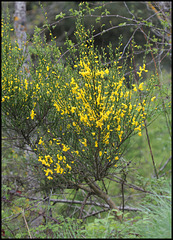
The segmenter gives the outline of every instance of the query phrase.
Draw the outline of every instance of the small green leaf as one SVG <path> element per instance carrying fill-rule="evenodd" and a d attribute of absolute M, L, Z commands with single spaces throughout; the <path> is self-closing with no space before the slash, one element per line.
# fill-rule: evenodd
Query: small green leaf
<path fill-rule="evenodd" d="M 119 26 L 126 26 L 126 22 L 122 23 L 120 23 Z"/>
<path fill-rule="evenodd" d="M 101 19 L 101 17 L 97 17 L 96 19 L 96 23 L 98 23 Z"/>
<path fill-rule="evenodd" d="M 57 20 L 59 18 L 65 18 L 63 17 L 67 14 L 61 12 L 61 13 L 55 16 L 55 20 Z M 70 8 L 69 12 L 71 10 Z"/>

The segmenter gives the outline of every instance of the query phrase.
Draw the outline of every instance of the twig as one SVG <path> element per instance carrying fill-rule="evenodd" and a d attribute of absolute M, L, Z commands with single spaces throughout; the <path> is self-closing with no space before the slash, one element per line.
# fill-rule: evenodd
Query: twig
<path fill-rule="evenodd" d="M 77 204 L 81 204 L 84 202 L 82 201 L 75 200 L 59 199 L 51 199 L 48 201 L 56 203 L 62 203 Z M 106 204 L 102 204 L 90 201 L 91 202 L 86 202 L 86 205 L 93 205 L 101 207 L 108 207 L 110 206 Z M 45 199 L 38 198 L 34 197 L 30 197 L 26 196 L 28 197 L 23 196 L 19 196 L 19 197 L 23 197 L 31 200 L 34 200 L 43 201 L 44 203 Z"/>
<path fill-rule="evenodd" d="M 151 51 L 150 51 L 152 59 L 153 59 L 154 64 L 157 76 L 158 76 L 159 86 L 160 93 L 162 102 L 162 106 L 165 113 L 165 116 L 164 114 L 166 121 L 167 127 L 169 135 L 171 136 L 170 126 L 170 122 L 167 111 L 166 110 L 166 109 L 163 97 L 161 90 L 161 82 L 160 82 L 158 70 L 156 64 L 153 53 L 150 45 L 149 47 Z M 141 26 L 141 31 L 144 35 L 146 41 L 147 43 L 147 37 L 142 27 Z"/>
<path fill-rule="evenodd" d="M 148 191 L 145 190 L 133 184 L 130 184 L 126 182 L 124 182 L 124 185 L 126 185 L 130 188 L 134 188 L 133 189 L 141 191 L 147 193 L 154 194 L 152 192 Z M 115 177 L 119 179 L 121 181 L 118 181 L 109 177 L 105 177 L 108 179 L 112 181 L 114 181 L 121 184 L 123 180 L 123 179 L 115 175 L 112 175 Z"/>
<path fill-rule="evenodd" d="M 124 207 L 125 203 L 124 196 L 124 184 L 126 180 L 126 179 L 123 179 L 121 183 L 122 195 L 122 212 L 124 212 Z M 126 176 L 124 177 L 126 178 Z"/>
<path fill-rule="evenodd" d="M 30 238 L 32 238 L 30 232 L 27 222 L 25 217 L 24 210 L 23 208 L 22 211 L 22 215 L 24 219 L 25 223 L 26 226 L 29 234 Z"/>
<path fill-rule="evenodd" d="M 159 170 L 160 173 L 164 168 L 165 168 L 168 163 L 172 158 L 172 155 L 165 163 Z"/>
<path fill-rule="evenodd" d="M 47 216 L 49 211 L 50 212 L 51 211 L 50 202 L 50 198 L 51 198 L 53 189 L 51 189 L 50 192 L 50 196 L 49 198 L 48 196 L 48 201 L 47 212 Z M 47 217 L 46 219 L 46 224 L 47 222 Z"/>
<path fill-rule="evenodd" d="M 82 204 L 83 202 L 84 201 L 75 200 L 59 199 L 50 199 L 50 202 L 61 203 L 79 204 Z M 103 204 L 91 201 L 89 202 L 84 203 L 87 205 L 92 205 L 100 207 L 102 207 L 110 209 L 110 206 L 107 204 Z M 136 208 L 125 206 L 124 209 L 130 211 L 139 211 L 141 210 Z M 45 201 L 45 199 L 37 198 L 35 197 L 31 197 L 19 196 L 22 197 L 33 200 Z M 121 210 L 123 208 L 121 207 L 117 207 Z M 145 192 L 147 192 L 146 190 Z"/>
<path fill-rule="evenodd" d="M 145 119 L 144 120 L 145 130 L 146 132 L 147 140 L 150 152 L 150 153 L 152 160 L 153 165 L 155 174 L 158 180 L 158 177 L 159 179 L 158 175 L 155 163 L 153 153 L 151 147 L 150 140 L 148 132 L 148 130 Z"/>
<path fill-rule="evenodd" d="M 81 207 L 80 212 L 79 219 L 83 218 L 82 217 L 82 213 L 85 206 L 88 198 L 90 197 L 92 193 L 88 193 L 83 202 Z"/>
<path fill-rule="evenodd" d="M 7 228 L 11 233 L 14 237 L 15 239 L 15 235 L 13 231 L 15 230 L 12 231 L 8 226 L 7 224 L 2 222 L 2 225 L 5 225 Z M 2 235 L 2 228 L 1 230 L 1 237 Z"/>
<path fill-rule="evenodd" d="M 21 212 L 15 215 L 15 216 L 10 219 L 10 220 L 14 220 L 15 219 L 22 214 L 21 213 Z M 9 217 L 5 217 L 7 218 L 2 219 L 2 221 L 6 219 L 11 217 L 12 215 Z"/>
<path fill-rule="evenodd" d="M 69 206 L 68 211 L 67 209 L 67 214 L 68 216 L 72 205 L 72 202 Z M 78 189 L 76 189 L 76 191 L 72 200 L 73 202 L 78 192 Z"/>
<path fill-rule="evenodd" d="M 90 214 L 87 214 L 87 215 L 82 218 L 85 219 L 89 217 L 97 215 L 101 213 L 109 210 L 110 209 L 104 209 Z"/>
<path fill-rule="evenodd" d="M 94 216 L 103 212 L 110 210 L 110 207 L 109 209 L 105 209 L 92 213 L 87 215 L 82 218 L 85 219 L 89 217 Z M 129 207 L 130 206 L 126 206 L 125 208 L 124 206 L 124 210 L 129 211 L 143 211 L 141 209 Z M 121 207 L 119 207 L 119 210 L 123 210 L 123 208 Z"/>

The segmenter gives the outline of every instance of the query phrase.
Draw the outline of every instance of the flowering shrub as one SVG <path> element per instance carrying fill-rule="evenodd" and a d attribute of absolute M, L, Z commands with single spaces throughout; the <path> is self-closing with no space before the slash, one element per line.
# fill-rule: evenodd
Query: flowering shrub
<path fill-rule="evenodd" d="M 119 64 L 120 52 L 117 47 L 115 55 L 117 60 L 113 62 L 109 69 L 102 64 L 104 53 L 100 54 L 97 49 L 94 49 L 94 42 L 81 23 L 77 23 L 76 39 L 84 39 L 79 48 L 79 56 L 73 56 L 73 51 L 71 56 L 73 61 L 67 65 L 63 72 L 60 71 L 53 74 L 57 77 L 56 86 L 53 86 L 52 102 L 54 107 L 55 114 L 61 122 L 61 124 L 56 124 L 55 128 L 47 129 L 52 137 L 48 142 L 47 137 L 41 138 L 38 144 L 42 146 L 42 150 L 39 151 L 40 155 L 39 160 L 47 168 L 44 170 L 48 179 L 53 179 L 54 174 L 71 176 L 73 180 L 77 180 L 79 174 L 84 178 L 87 176 L 93 177 L 97 180 L 100 180 L 108 174 L 108 170 L 112 167 L 116 168 L 120 157 L 123 152 L 123 145 L 132 133 L 137 133 L 140 137 L 146 115 L 147 95 L 141 102 L 140 95 L 145 87 L 143 82 L 138 85 L 133 84 L 133 89 L 129 90 L 124 83 L 124 69 Z M 137 75 L 141 76 L 143 71 L 147 71 L 144 63 Z M 110 56 L 113 56 L 111 47 L 109 45 L 110 51 Z M 48 156 L 45 152 L 49 153 Z"/>
<path fill-rule="evenodd" d="M 80 14 L 76 23 L 76 29 L 75 34 L 77 43 L 75 46 L 72 41 L 67 39 L 66 44 L 68 51 L 68 57 L 65 58 L 65 64 L 62 60 L 65 55 L 60 50 L 56 45 L 55 39 L 51 33 L 51 44 L 47 44 L 44 36 L 43 40 L 40 35 L 40 29 L 36 27 L 31 48 L 30 46 L 29 52 L 33 57 L 28 71 L 22 67 L 25 60 L 25 56 L 22 50 L 18 48 L 17 42 L 11 43 L 10 38 L 11 28 L 8 21 L 2 25 L 2 102 L 3 125 L 7 128 L 11 129 L 11 134 L 17 134 L 23 137 L 24 143 L 30 146 L 37 156 L 46 177 L 50 180 L 59 178 L 59 182 L 71 184 L 86 182 L 90 179 L 101 180 L 109 174 L 110 169 L 115 169 L 119 166 L 119 162 L 126 146 L 125 144 L 133 134 L 142 135 L 142 130 L 151 101 L 150 95 L 153 81 L 155 81 L 155 76 L 152 76 L 148 83 L 140 82 L 132 85 L 133 88 L 129 90 L 124 83 L 125 79 L 124 75 L 126 70 L 126 65 L 119 64 L 121 41 L 114 53 L 110 43 L 108 47 L 109 51 L 109 56 L 107 57 L 103 48 L 100 53 L 94 45 L 93 30 L 86 30 L 82 21 Z M 137 73 L 141 79 L 143 72 L 147 72 L 145 62 Z M 111 62 L 109 68 L 103 64 L 109 58 Z"/>
<path fill-rule="evenodd" d="M 2 78 L 2 90 L 3 94 L 2 98 L 3 106 L 3 113 L 7 116 L 15 111 L 14 125 L 18 125 L 18 130 L 25 132 L 25 127 L 29 127 L 32 133 L 37 126 L 37 134 L 40 137 L 37 145 L 30 141 L 30 144 L 39 155 L 38 159 L 46 168 L 44 171 L 48 179 L 53 179 L 54 174 L 62 174 L 71 173 L 72 179 L 77 177 L 76 173 L 80 173 L 83 177 L 87 175 L 99 180 L 106 176 L 108 170 L 112 167 L 117 167 L 118 161 L 123 152 L 122 147 L 132 133 L 137 133 L 140 137 L 147 113 L 147 94 L 141 102 L 140 94 L 146 88 L 145 83 L 136 84 L 132 84 L 133 89 L 129 90 L 124 83 L 125 78 L 124 75 L 125 67 L 119 66 L 120 51 L 118 47 L 115 52 L 116 60 L 112 59 L 112 63 L 110 68 L 104 67 L 102 61 L 107 59 L 104 50 L 101 54 L 94 46 L 94 41 L 90 32 L 85 30 L 78 18 L 76 34 L 75 35 L 78 41 L 83 40 L 78 49 L 78 57 L 76 53 L 77 50 L 71 47 L 71 40 L 66 42 L 70 50 L 71 58 L 66 67 L 58 67 L 55 63 L 61 55 L 60 51 L 56 46 L 53 38 L 51 47 L 45 42 L 41 42 L 38 32 L 35 32 L 33 44 L 34 50 L 38 58 L 38 62 L 30 67 L 30 75 L 27 79 L 27 73 L 19 70 L 24 60 L 21 50 L 17 46 L 17 42 L 13 48 L 8 40 L 9 36 L 9 27 L 5 28 L 5 34 L 2 44 L 3 49 Z M 137 73 L 140 77 L 143 71 L 147 72 L 144 63 Z M 56 121 L 50 126 L 43 123 L 45 116 L 48 121 Z M 38 128 L 43 126 L 47 128 L 47 132 L 39 131 Z M 113 51 L 110 44 L 110 55 L 113 59 Z M 40 49 L 39 43 L 44 44 L 44 48 Z M 51 60 L 52 54 L 55 62 Z M 27 138 L 24 132 L 23 137 Z M 48 141 L 48 136 L 52 138 Z M 8 55 L 9 60 L 6 59 Z"/>

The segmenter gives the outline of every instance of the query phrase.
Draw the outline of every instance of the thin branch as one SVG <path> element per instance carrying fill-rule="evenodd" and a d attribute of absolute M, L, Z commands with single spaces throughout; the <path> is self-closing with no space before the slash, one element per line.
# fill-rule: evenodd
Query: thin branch
<path fill-rule="evenodd" d="M 62 203 L 77 204 L 81 204 L 84 202 L 82 201 L 75 200 L 59 199 L 51 199 L 48 201 L 56 203 Z M 94 205 L 96 206 L 109 208 L 109 205 L 106 204 L 102 204 L 90 201 L 91 202 L 87 202 L 84 204 L 89 205 Z M 32 200 L 44 201 L 43 202 L 47 200 L 48 200 L 48 198 L 44 199 L 41 198 L 31 197 L 19 196 L 22 197 Z"/>
<path fill-rule="evenodd" d="M 165 163 L 159 170 L 160 173 L 164 168 L 165 168 L 168 163 L 172 158 L 172 155 Z"/>
<path fill-rule="evenodd" d="M 60 222 L 56 219 L 52 217 L 48 216 L 43 212 L 44 213 L 39 213 L 35 210 L 31 210 L 34 212 L 39 214 L 39 216 L 44 216 L 44 217 L 49 219 L 52 220 L 58 224 L 62 223 Z M 36 217 L 36 218 L 32 220 L 32 222 L 36 219 L 39 217 Z"/>
<path fill-rule="evenodd" d="M 93 38 L 98 37 L 96 36 L 102 35 L 102 34 L 117 28 L 119 27 L 123 27 L 136 26 L 136 24 L 125 24 L 127 25 L 121 26 L 117 25 L 119 26 L 114 26 L 105 30 L 102 31 L 94 35 L 92 36 L 94 37 L 91 37 L 79 43 L 75 44 L 72 48 L 76 48 L 77 47 L 81 44 L 92 39 Z M 65 55 L 70 51 L 69 48 L 68 50 L 64 52 L 58 60 L 56 64 L 58 64 L 60 61 L 64 56 Z M 49 75 L 47 78 L 48 80 Z M 143 25 L 145 24 L 140 24 Z"/>
<path fill-rule="evenodd" d="M 22 213 L 22 215 L 24 219 L 25 224 L 27 228 L 29 235 L 30 238 L 32 238 L 28 225 L 25 217 L 24 210 L 23 208 Z"/>
<path fill-rule="evenodd" d="M 76 204 L 83 204 L 83 201 L 75 200 L 59 199 L 51 199 L 48 201 L 56 203 L 61 203 Z M 102 207 L 110 209 L 110 206 L 107 204 L 103 204 L 91 201 L 89 202 L 86 201 L 85 205 L 92 205 L 100 207 Z M 48 200 L 48 198 L 44 199 L 40 198 L 32 197 L 19 196 L 22 197 L 32 200 L 44 201 Z M 141 211 L 140 209 L 127 206 L 126 207 L 125 205 L 124 210 L 131 211 Z M 122 209 L 121 205 L 120 207 L 118 207 L 119 210 L 123 210 Z"/>
<path fill-rule="evenodd" d="M 156 64 L 153 53 L 150 45 L 149 47 L 151 51 L 150 51 L 152 59 L 153 59 L 154 64 L 157 76 L 158 76 L 159 85 L 159 89 L 161 97 L 162 102 L 162 106 L 165 113 L 164 115 L 166 120 L 167 127 L 169 135 L 171 136 L 170 125 L 170 123 L 167 111 L 165 105 L 165 104 L 161 90 L 161 82 L 160 82 L 158 70 Z M 147 43 L 147 36 L 142 27 L 141 26 L 141 31 L 144 35 L 146 41 Z M 158 177 L 156 173 L 157 179 Z"/>
<path fill-rule="evenodd" d="M 154 194 L 152 192 L 148 191 L 145 190 L 133 184 L 130 184 L 126 182 L 124 182 L 124 185 L 128 186 L 129 188 L 133 188 L 133 189 L 147 193 Z M 112 175 L 115 177 L 119 179 L 121 181 L 118 181 L 109 177 L 105 177 L 108 179 L 112 181 L 114 181 L 121 184 L 123 180 L 123 179 L 115 175 Z"/>
<path fill-rule="evenodd" d="M 5 225 L 7 228 L 11 233 L 14 237 L 15 239 L 15 235 L 13 231 L 15 230 L 12 231 L 6 223 L 2 222 L 2 225 Z M 1 229 L 1 237 L 2 235 L 2 227 Z"/>
<path fill-rule="evenodd" d="M 154 169 L 155 175 L 157 179 L 159 178 L 158 175 L 155 162 L 154 159 L 153 153 L 152 150 L 149 136 L 148 131 L 148 130 L 145 119 L 144 120 L 145 130 L 146 132 L 147 140 L 150 152 L 150 154 L 151 156 Z"/>
<path fill-rule="evenodd" d="M 124 172 L 123 176 L 124 174 L 123 178 L 124 176 L 124 178 L 121 183 L 122 195 L 122 211 L 124 212 L 125 201 L 124 192 L 124 184 L 126 180 L 126 176 Z"/>
<path fill-rule="evenodd" d="M 16 219 L 17 217 L 21 215 L 21 212 L 20 212 L 17 214 L 12 218 L 10 220 Z M 1 219 L 2 222 L 6 219 L 11 217 L 7 217 L 3 219 Z"/>
<path fill-rule="evenodd" d="M 125 1 L 123 2 L 126 8 L 130 15 L 132 15 L 132 18 L 136 20 L 136 19 L 135 15 L 131 12 L 127 5 Z"/>
<path fill-rule="evenodd" d="M 102 209 L 102 210 L 89 214 L 83 217 L 83 219 L 85 219 L 89 217 L 97 215 L 101 213 L 110 210 L 108 209 Z M 141 209 L 129 207 L 127 206 L 123 208 L 125 209 L 123 210 L 130 211 L 143 211 Z M 122 210 L 122 207 L 119 207 L 119 210 Z"/>
<path fill-rule="evenodd" d="M 78 189 L 76 189 L 76 191 L 72 200 L 73 202 L 74 200 L 75 199 L 78 192 Z M 72 204 L 70 204 L 67 211 L 67 215 L 69 215 L 69 214 Z"/>
<path fill-rule="evenodd" d="M 82 213 L 85 206 L 88 198 L 90 197 L 92 193 L 88 193 L 83 202 L 81 207 L 80 212 L 79 219 L 83 218 L 82 217 Z"/>
<path fill-rule="evenodd" d="M 87 215 L 82 218 L 85 219 L 89 217 L 97 215 L 101 213 L 109 210 L 110 209 L 105 209 L 98 211 Z"/>
<path fill-rule="evenodd" d="M 20 137 L 12 138 L 3 138 L 2 136 L 1 140 L 5 140 L 10 141 L 21 139 L 23 140 L 24 139 Z"/>
<path fill-rule="evenodd" d="M 118 60 L 121 60 L 122 59 L 126 49 L 130 43 L 132 39 L 133 39 L 135 34 L 138 29 L 140 29 L 140 25 L 137 29 L 136 27 L 136 31 L 135 29 L 132 35 L 125 46 L 121 55 L 120 59 Z"/>

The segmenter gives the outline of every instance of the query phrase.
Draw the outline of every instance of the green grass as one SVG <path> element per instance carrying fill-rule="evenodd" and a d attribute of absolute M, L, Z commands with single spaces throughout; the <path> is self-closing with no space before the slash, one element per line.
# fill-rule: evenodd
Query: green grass
<path fill-rule="evenodd" d="M 168 132 L 165 122 L 165 118 L 163 114 L 162 114 L 150 125 L 148 127 L 148 132 L 152 151 L 157 170 L 162 166 L 170 156 L 171 154 L 171 138 Z M 147 138 L 146 133 L 144 128 L 142 134 L 142 137 L 137 136 L 133 136 L 125 157 L 128 161 L 132 161 L 136 166 L 137 169 L 138 167 L 139 174 L 141 174 L 146 177 L 148 176 L 148 173 L 153 174 L 154 172 L 150 150 L 147 142 Z M 143 166 L 142 168 L 140 167 Z"/>
<path fill-rule="evenodd" d="M 146 202 L 144 204 L 142 208 L 143 212 L 143 217 L 133 225 L 132 229 L 136 234 L 137 232 L 139 238 L 149 238 L 147 239 L 153 238 L 160 239 L 167 238 L 171 238 L 171 216 L 171 186 L 167 183 L 163 192 L 162 195 L 160 195 L 156 193 L 154 195 L 150 195 Z"/>

